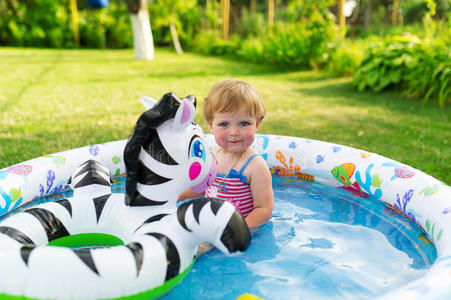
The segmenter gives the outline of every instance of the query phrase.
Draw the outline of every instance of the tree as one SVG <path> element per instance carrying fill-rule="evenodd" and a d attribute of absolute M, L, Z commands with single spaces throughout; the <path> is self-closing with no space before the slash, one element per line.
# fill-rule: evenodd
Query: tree
<path fill-rule="evenodd" d="M 152 13 L 153 17 L 153 26 L 158 28 L 162 33 L 164 29 L 169 28 L 172 40 L 174 47 L 178 54 L 183 54 L 182 48 L 179 39 L 179 33 L 182 37 L 185 32 L 183 29 L 183 20 L 182 16 L 194 11 L 197 9 L 198 0 L 153 0 L 152 4 L 150 5 L 150 9 Z"/>
<path fill-rule="evenodd" d="M 399 0 L 395 0 L 393 1 L 392 16 L 392 25 L 397 25 L 398 21 L 398 12 L 399 4 Z"/>
<path fill-rule="evenodd" d="M 150 25 L 148 9 L 147 4 L 147 0 L 124 0 L 127 4 L 130 15 L 133 33 L 134 47 L 135 58 L 149 60 L 153 59 L 154 55 L 154 50 L 153 39 Z"/>
<path fill-rule="evenodd" d="M 221 0 L 221 6 L 222 26 L 222 35 L 223 39 L 227 40 L 229 37 L 229 29 L 230 9 L 230 0 Z"/>
<path fill-rule="evenodd" d="M 268 27 L 272 27 L 274 23 L 275 7 L 275 5 L 274 0 L 268 0 L 268 17 L 267 15 L 268 21 Z"/>
<path fill-rule="evenodd" d="M 344 27 L 345 26 L 346 22 L 343 10 L 344 6 L 344 0 L 339 0 L 338 3 L 338 22 L 340 27 Z"/>

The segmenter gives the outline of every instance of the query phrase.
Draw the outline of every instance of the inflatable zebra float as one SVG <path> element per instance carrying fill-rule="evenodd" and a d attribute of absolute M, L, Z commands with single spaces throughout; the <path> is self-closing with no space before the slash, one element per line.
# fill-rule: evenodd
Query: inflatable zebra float
<path fill-rule="evenodd" d="M 205 146 L 201 128 L 193 122 L 195 111 L 195 98 L 191 96 L 181 99 L 173 94 L 166 94 L 156 105 L 149 97 L 143 101 L 148 109 L 139 119 L 125 147 L 124 156 L 127 171 L 126 194 L 111 193 L 109 170 L 93 160 L 83 163 L 73 174 L 69 182 L 75 193 L 71 198 L 42 204 L 11 216 L 0 223 L 0 296 L 21 296 L 26 298 L 65 299 L 99 299 L 132 296 L 150 298 L 158 297 L 169 291 L 187 272 L 195 261 L 198 243 L 209 242 L 226 254 L 244 252 L 250 244 L 250 232 L 243 219 L 231 204 L 215 199 L 200 198 L 176 207 L 178 194 L 190 186 L 200 193 L 215 177 L 216 161 Z M 100 233 L 116 236 L 124 242 L 122 246 L 76 248 L 48 246 L 49 242 L 66 236 L 84 233 Z"/>

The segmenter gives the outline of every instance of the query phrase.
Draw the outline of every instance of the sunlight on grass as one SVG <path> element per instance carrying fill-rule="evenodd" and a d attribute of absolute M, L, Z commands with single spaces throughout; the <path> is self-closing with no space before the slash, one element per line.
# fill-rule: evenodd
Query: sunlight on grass
<path fill-rule="evenodd" d="M 282 72 L 270 66 L 255 65 L 218 58 L 187 54 L 179 56 L 165 49 L 157 49 L 154 61 L 135 61 L 131 50 L 47 50 L 0 48 L 0 136 L 0 168 L 42 155 L 95 143 L 127 138 L 132 128 L 143 109 L 139 100 L 142 94 L 158 99 L 165 93 L 172 91 L 182 97 L 193 93 L 200 104 L 214 82 L 227 77 L 239 77 L 254 85 L 265 101 L 268 113 L 259 132 L 293 136 L 299 136 L 347 145 L 383 155 L 410 165 L 434 176 L 448 184 L 451 184 L 451 151 L 449 145 L 451 139 L 450 108 L 440 109 L 432 104 L 422 105 L 419 100 L 407 99 L 394 92 L 374 93 L 357 91 L 352 87 L 350 78 L 331 78 L 323 73 L 314 71 L 298 72 Z M 196 120 L 207 129 L 199 108 Z"/>

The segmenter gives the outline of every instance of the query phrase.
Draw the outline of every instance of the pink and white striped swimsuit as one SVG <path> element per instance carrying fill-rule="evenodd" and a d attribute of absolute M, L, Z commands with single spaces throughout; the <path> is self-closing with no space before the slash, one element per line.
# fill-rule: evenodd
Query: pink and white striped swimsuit
<path fill-rule="evenodd" d="M 244 218 L 254 209 L 252 195 L 250 185 L 246 183 L 246 177 L 243 172 L 253 158 L 259 154 L 254 154 L 249 158 L 238 172 L 234 169 L 231 169 L 227 176 L 224 174 L 218 173 L 214 183 L 207 188 L 205 196 L 218 198 L 232 203 Z"/>

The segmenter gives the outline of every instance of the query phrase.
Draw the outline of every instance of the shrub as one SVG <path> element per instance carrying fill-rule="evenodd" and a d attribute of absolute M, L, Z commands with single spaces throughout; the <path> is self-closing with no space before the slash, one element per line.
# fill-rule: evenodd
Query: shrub
<path fill-rule="evenodd" d="M 281 66 L 285 68 L 302 68 L 317 67 L 325 65 L 329 58 L 329 54 L 332 50 L 333 42 L 337 36 L 337 27 L 318 15 L 308 20 L 304 20 L 293 23 L 278 23 L 267 33 L 261 36 L 251 37 L 242 42 L 239 55 L 246 60 L 257 62 L 264 62 Z"/>
<path fill-rule="evenodd" d="M 242 37 L 260 36 L 266 33 L 267 29 L 265 17 L 262 13 L 258 13 L 256 12 L 253 14 L 250 13 L 247 8 L 243 8 L 241 12 L 242 15 L 240 19 L 240 23 L 236 27 L 235 31 Z"/>
<path fill-rule="evenodd" d="M 368 46 L 368 42 L 365 40 L 352 41 L 350 40 L 343 40 L 335 47 L 335 51 L 332 51 L 330 57 L 329 61 L 327 65 L 327 69 L 334 75 L 339 76 L 351 76 L 360 64 L 363 59 L 365 50 Z"/>
<path fill-rule="evenodd" d="M 439 106 L 443 107 L 445 103 L 451 101 L 451 52 L 447 49 L 445 44 L 437 43 L 433 45 L 425 47 L 424 51 L 420 52 L 418 66 L 410 70 L 405 79 L 407 86 L 407 93 L 410 93 L 418 97 L 423 97 L 423 101 L 427 101 L 430 99 L 437 99 Z"/>
<path fill-rule="evenodd" d="M 12 1 L 13 9 L 1 4 L 0 5 L 0 45 L 15 46 L 49 47 L 53 48 L 74 47 L 74 35 L 71 22 L 70 2 L 65 0 L 36 0 L 32 1 Z M 131 47 L 132 43 L 132 34 L 128 11 L 125 2 L 121 0 L 111 0 L 108 9 L 87 9 L 81 6 L 79 10 L 79 26 L 81 47 L 102 48 L 108 47 L 115 48 Z"/>
<path fill-rule="evenodd" d="M 95 48 L 123 48 L 132 47 L 133 43 L 133 35 L 130 22 L 129 14 L 126 5 L 121 1 L 115 0 L 117 1 L 110 1 L 109 7 L 106 9 L 86 9 L 80 10 L 79 17 L 80 42 L 82 47 Z"/>
<path fill-rule="evenodd" d="M 420 40 L 414 36 L 396 36 L 387 39 L 381 44 L 372 46 L 367 53 L 361 64 L 356 71 L 354 75 L 354 83 L 358 88 L 361 91 L 367 88 L 377 92 L 394 84 L 400 83 L 410 69 L 414 68 L 418 62 L 418 51 L 421 51 Z"/>
<path fill-rule="evenodd" d="M 13 2 L 14 9 L 8 9 L 0 11 L 1 16 L 0 21 L 0 45 L 23 46 L 48 47 L 61 47 L 65 45 L 69 31 L 66 25 L 67 11 L 56 2 L 52 0 L 36 0 L 34 1 L 29 1 L 25 4 L 20 2 Z"/>
<path fill-rule="evenodd" d="M 80 44 L 86 47 L 91 48 L 105 48 L 106 46 L 105 26 L 102 21 L 103 14 L 105 13 L 101 10 L 84 10 L 79 15 L 79 24 Z"/>
<path fill-rule="evenodd" d="M 239 47 L 240 39 L 237 35 L 232 35 L 229 40 L 223 40 L 216 31 L 212 30 L 206 30 L 198 33 L 193 44 L 193 49 L 197 52 L 206 55 L 225 55 L 232 56 L 236 55 L 237 51 Z"/>
<path fill-rule="evenodd" d="M 374 91 L 380 91 L 390 86 L 400 87 L 404 89 L 404 93 L 418 97 L 422 97 L 425 102 L 431 99 L 435 99 L 441 107 L 451 100 L 451 52 L 446 39 L 429 41 L 427 40 L 420 41 L 417 37 L 413 36 L 404 37 L 396 36 L 387 39 L 379 44 L 369 49 L 364 59 L 354 75 L 354 83 L 359 90 L 370 89 Z"/>
<path fill-rule="evenodd" d="M 242 42 L 241 47 L 238 53 L 239 56 L 251 62 L 257 63 L 264 62 L 265 60 L 265 51 L 263 43 L 261 39 L 262 38 L 254 37 L 250 37 Z"/>

